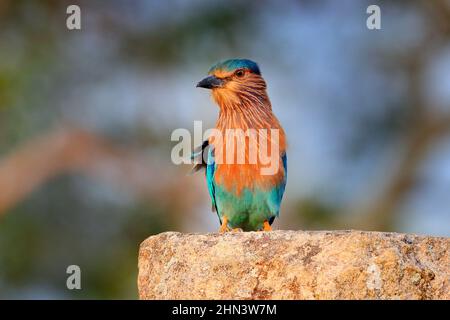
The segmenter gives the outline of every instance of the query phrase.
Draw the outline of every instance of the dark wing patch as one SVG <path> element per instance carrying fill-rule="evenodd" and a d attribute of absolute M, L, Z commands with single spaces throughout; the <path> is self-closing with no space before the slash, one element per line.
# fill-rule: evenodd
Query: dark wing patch
<path fill-rule="evenodd" d="M 193 153 L 191 155 L 191 160 L 193 161 L 194 165 L 189 174 L 193 174 L 204 169 L 206 169 L 207 164 L 205 160 L 205 156 L 206 158 L 208 154 L 209 140 L 204 140 L 206 141 L 203 141 L 202 145 L 194 149 Z"/>

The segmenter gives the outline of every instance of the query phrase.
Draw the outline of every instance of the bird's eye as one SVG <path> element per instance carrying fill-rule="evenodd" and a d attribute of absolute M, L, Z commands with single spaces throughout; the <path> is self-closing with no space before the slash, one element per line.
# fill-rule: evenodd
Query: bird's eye
<path fill-rule="evenodd" d="M 242 69 L 240 69 L 236 71 L 235 74 L 237 77 L 243 77 L 245 73 L 246 72 Z"/>

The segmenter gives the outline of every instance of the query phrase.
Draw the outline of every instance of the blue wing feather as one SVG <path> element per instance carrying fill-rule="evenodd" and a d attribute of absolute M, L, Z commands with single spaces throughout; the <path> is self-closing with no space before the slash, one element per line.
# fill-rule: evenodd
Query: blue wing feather
<path fill-rule="evenodd" d="M 288 176 L 287 167 L 287 154 L 285 153 L 283 153 L 282 158 L 283 165 L 285 173 L 284 178 L 280 186 L 280 204 L 282 199 L 285 189 L 285 188 L 287 181 L 287 174 Z"/>
<path fill-rule="evenodd" d="M 215 196 L 215 188 L 214 175 L 216 167 L 216 165 L 214 159 L 214 150 L 212 146 L 208 149 L 208 154 L 206 168 L 206 178 L 208 189 L 212 202 L 212 207 L 213 211 L 217 212 L 220 221 L 221 221 L 220 217 L 218 213 Z"/>
<path fill-rule="evenodd" d="M 278 217 L 281 204 L 287 180 L 287 157 L 286 153 L 283 153 L 282 158 L 283 165 L 284 171 L 284 177 L 282 181 L 276 186 L 271 190 L 268 196 L 268 204 L 271 211 L 274 215 Z"/>
<path fill-rule="evenodd" d="M 214 178 L 214 174 L 216 169 L 216 165 L 214 159 L 214 149 L 212 145 L 209 145 L 209 141 L 205 140 L 202 145 L 196 148 L 191 155 L 191 160 L 194 160 L 194 165 L 191 171 L 191 173 L 197 172 L 205 168 L 205 173 L 208 190 L 212 201 L 212 212 L 218 212 L 216 202 L 216 195 Z M 218 215 L 220 220 L 220 216 Z"/>

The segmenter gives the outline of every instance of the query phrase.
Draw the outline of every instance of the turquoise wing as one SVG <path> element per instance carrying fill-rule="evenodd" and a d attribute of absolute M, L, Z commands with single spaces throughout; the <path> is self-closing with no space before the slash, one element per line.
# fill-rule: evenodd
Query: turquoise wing
<path fill-rule="evenodd" d="M 287 181 L 287 157 L 286 153 L 283 153 L 282 157 L 282 161 L 284 169 L 284 177 L 280 184 L 279 184 L 273 188 L 268 196 L 268 200 L 267 203 L 271 212 L 276 216 L 278 217 L 281 204 L 285 189 Z"/>
<path fill-rule="evenodd" d="M 282 160 L 285 174 L 284 173 L 284 178 L 282 182 L 279 187 L 279 203 L 280 205 L 284 194 L 284 193 L 287 181 L 287 177 L 288 173 L 287 168 L 287 155 L 285 152 L 282 156 Z"/>
<path fill-rule="evenodd" d="M 209 141 L 205 140 L 202 145 L 196 148 L 193 152 L 191 156 L 191 160 L 195 163 L 191 171 L 191 173 L 197 172 L 203 169 L 205 169 L 206 180 L 208 189 L 212 202 L 212 210 L 217 212 L 217 209 L 215 197 L 215 190 L 214 175 L 216 167 L 214 160 L 214 150 L 212 146 L 213 145 L 209 145 Z"/>
<path fill-rule="evenodd" d="M 216 167 L 216 165 L 214 159 L 214 151 L 212 147 L 210 147 L 208 151 L 208 154 L 206 166 L 206 180 L 208 188 L 209 193 L 212 201 L 212 210 L 216 212 L 217 212 L 217 208 L 215 196 L 215 188 L 214 175 Z M 220 221 L 220 216 L 219 219 Z"/>

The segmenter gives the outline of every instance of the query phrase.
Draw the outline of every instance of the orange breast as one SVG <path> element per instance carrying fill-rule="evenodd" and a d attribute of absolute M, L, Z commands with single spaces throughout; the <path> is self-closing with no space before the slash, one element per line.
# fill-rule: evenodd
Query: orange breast
<path fill-rule="evenodd" d="M 223 187 L 228 191 L 232 191 L 239 195 L 243 189 L 248 189 L 252 190 L 255 188 L 265 191 L 270 189 L 279 184 L 284 179 L 285 175 L 284 169 L 281 157 L 286 149 L 286 144 L 284 131 L 280 128 L 266 129 L 267 134 L 250 134 L 244 135 L 244 133 L 250 131 L 241 131 L 243 134 L 231 134 L 229 130 L 225 129 L 222 131 L 223 140 L 215 139 L 210 142 L 214 145 L 216 166 L 215 177 L 215 182 Z M 277 134 L 273 134 L 272 130 L 277 130 Z"/>

